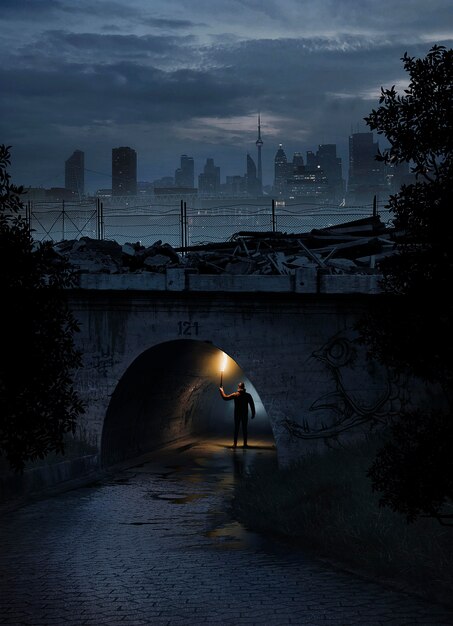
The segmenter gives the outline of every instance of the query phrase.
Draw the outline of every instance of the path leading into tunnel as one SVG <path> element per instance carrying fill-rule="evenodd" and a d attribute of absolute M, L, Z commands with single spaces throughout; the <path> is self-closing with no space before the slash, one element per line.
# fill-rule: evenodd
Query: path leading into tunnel
<path fill-rule="evenodd" d="M 256 460 L 275 454 L 270 445 L 258 442 L 253 448 L 232 450 L 224 440 L 178 444 L 155 454 L 149 462 L 124 470 L 97 483 L 36 502 L 2 515 L 0 527 L 0 624 L 19 625 L 110 625 L 265 625 L 407 625 L 439 626 L 453 623 L 453 612 L 364 580 L 308 558 L 301 552 L 265 539 L 244 529 L 229 516 L 228 509 L 236 476 Z"/>

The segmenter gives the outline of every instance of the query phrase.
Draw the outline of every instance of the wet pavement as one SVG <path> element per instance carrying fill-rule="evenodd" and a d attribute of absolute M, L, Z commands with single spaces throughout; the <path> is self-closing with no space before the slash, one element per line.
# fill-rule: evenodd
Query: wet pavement
<path fill-rule="evenodd" d="M 94 484 L 29 504 L 19 509 L 2 514 L 0 529 L 0 624 L 19 625 L 157 625 L 313 625 L 373 626 L 382 625 L 453 625 L 453 611 L 389 589 L 316 561 L 284 544 L 275 543 L 245 529 L 231 518 L 228 509 L 236 476 L 257 460 L 276 455 L 271 445 L 264 441 L 249 449 L 231 450 L 225 441 L 181 443 L 154 455 L 153 460 L 120 472 Z"/>

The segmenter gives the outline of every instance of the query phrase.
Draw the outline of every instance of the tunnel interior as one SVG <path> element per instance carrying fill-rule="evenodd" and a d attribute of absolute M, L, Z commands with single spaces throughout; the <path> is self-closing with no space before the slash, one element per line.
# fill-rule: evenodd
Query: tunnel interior
<path fill-rule="evenodd" d="M 112 395 L 104 422 L 101 444 L 101 464 L 106 467 L 137 458 L 167 443 L 188 437 L 214 437 L 231 443 L 233 435 L 233 423 L 234 402 L 223 402 L 218 390 L 222 363 L 226 360 L 223 382 L 226 394 L 236 391 L 238 382 L 243 381 L 255 400 L 256 418 L 249 422 L 249 437 L 272 438 L 272 431 L 266 411 L 252 383 L 237 363 L 212 343 L 193 340 L 176 340 L 163 343 L 145 350 L 129 367 L 120 380 Z"/>

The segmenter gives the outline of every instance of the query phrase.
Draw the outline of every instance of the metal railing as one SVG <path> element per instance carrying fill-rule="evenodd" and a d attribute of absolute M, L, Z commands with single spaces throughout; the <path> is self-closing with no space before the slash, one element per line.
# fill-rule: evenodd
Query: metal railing
<path fill-rule="evenodd" d="M 292 201 L 282 202 L 266 198 L 258 201 L 231 199 L 229 203 L 211 200 L 206 207 L 206 202 L 192 205 L 183 200 L 178 203 L 166 204 L 145 203 L 110 207 L 100 200 L 88 202 L 26 202 L 25 213 L 35 240 L 40 241 L 50 240 L 56 242 L 84 237 L 113 240 L 121 244 L 139 242 L 146 247 L 160 240 L 175 247 L 187 248 L 192 245 L 227 241 L 237 231 L 260 232 L 268 231 L 289 233 L 302 233 L 379 214 L 383 222 L 388 223 L 390 216 L 387 210 L 377 209 L 376 200 L 364 205 L 339 207 L 332 205 L 303 204 Z"/>

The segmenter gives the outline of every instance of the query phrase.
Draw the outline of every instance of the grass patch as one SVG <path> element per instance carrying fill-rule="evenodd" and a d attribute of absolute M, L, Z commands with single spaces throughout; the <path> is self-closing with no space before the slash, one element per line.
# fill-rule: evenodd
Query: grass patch
<path fill-rule="evenodd" d="M 381 580 L 393 581 L 407 589 L 453 605 L 453 528 L 443 527 L 433 519 L 421 519 L 410 524 L 400 515 L 378 505 L 379 495 L 372 492 L 366 473 L 382 440 L 375 436 L 363 442 L 352 444 L 345 448 L 308 456 L 290 468 L 279 469 L 275 461 L 258 461 L 237 484 L 232 504 L 233 515 L 250 530 L 276 535 L 306 548 L 311 552 Z"/>

